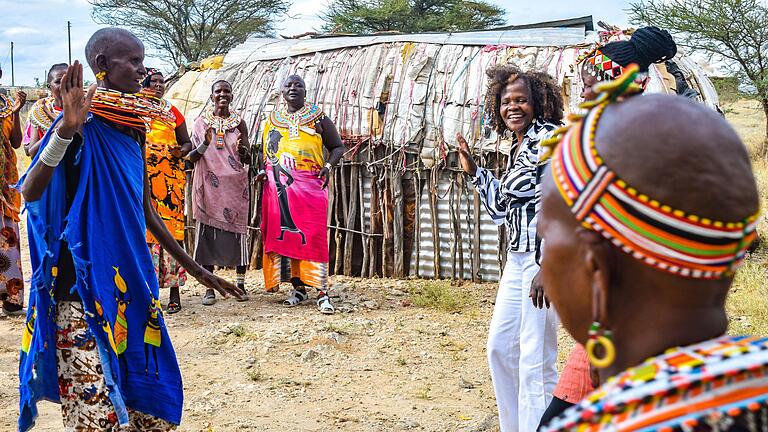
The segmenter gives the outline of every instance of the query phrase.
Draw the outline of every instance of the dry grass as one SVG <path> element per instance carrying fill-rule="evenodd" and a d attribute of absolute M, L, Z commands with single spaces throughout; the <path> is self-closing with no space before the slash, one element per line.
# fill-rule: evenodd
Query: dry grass
<path fill-rule="evenodd" d="M 426 307 L 436 309 L 445 312 L 457 312 L 472 304 L 472 298 L 465 292 L 461 288 L 452 286 L 449 281 L 424 281 L 414 284 L 412 300 L 414 305 L 421 307 Z"/>
<path fill-rule="evenodd" d="M 767 271 L 768 257 L 768 221 L 764 215 L 758 228 L 762 241 L 760 248 L 751 256 L 739 271 L 733 285 L 727 304 L 730 321 L 730 334 L 753 334 L 764 335 L 768 334 L 768 275 Z M 765 130 L 765 119 L 758 101 L 742 99 L 725 106 L 727 117 L 749 149 L 752 156 L 753 168 L 761 198 L 761 207 L 764 213 L 768 208 L 768 159 L 766 155 Z"/>

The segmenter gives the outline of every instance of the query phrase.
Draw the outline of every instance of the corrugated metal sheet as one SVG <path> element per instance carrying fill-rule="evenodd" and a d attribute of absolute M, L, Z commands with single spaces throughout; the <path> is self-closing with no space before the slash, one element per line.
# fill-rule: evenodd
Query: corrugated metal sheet
<path fill-rule="evenodd" d="M 479 212 L 480 218 L 476 221 L 473 201 L 474 187 L 465 183 L 463 187 L 453 181 L 448 172 L 444 171 L 438 176 L 437 191 L 437 239 L 433 236 L 430 206 L 430 196 L 432 192 L 429 187 L 425 187 L 421 194 L 421 202 L 419 219 L 420 229 L 418 259 L 415 248 L 411 260 L 411 275 L 427 278 L 435 278 L 434 256 L 436 242 L 440 261 L 439 278 L 448 279 L 458 278 L 462 272 L 464 280 L 472 280 L 472 272 L 473 248 L 476 222 L 480 224 L 480 262 L 478 279 L 485 281 L 498 281 L 500 276 L 499 249 L 499 230 L 482 207 Z M 448 196 L 454 194 L 454 207 L 458 223 L 459 241 L 453 246 L 454 230 L 451 219 L 451 201 Z M 463 268 L 459 262 L 459 248 L 463 251 Z M 457 270 L 453 273 L 454 264 Z"/>

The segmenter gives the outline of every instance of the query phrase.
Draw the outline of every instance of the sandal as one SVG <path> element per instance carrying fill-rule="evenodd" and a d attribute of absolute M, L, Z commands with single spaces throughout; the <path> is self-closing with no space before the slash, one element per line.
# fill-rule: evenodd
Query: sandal
<path fill-rule="evenodd" d="M 306 292 L 298 291 L 299 290 L 294 290 L 290 292 L 290 297 L 283 301 L 283 305 L 287 307 L 294 307 L 298 305 L 309 298 Z"/>
<path fill-rule="evenodd" d="M 210 306 L 215 304 L 216 303 L 216 299 L 215 294 L 213 290 L 207 290 L 202 300 L 202 304 L 206 306 Z"/>
<path fill-rule="evenodd" d="M 330 298 L 327 294 L 323 293 L 317 300 L 317 304 L 318 310 L 322 313 L 327 315 L 331 315 L 335 313 L 335 309 L 330 300 Z"/>
<path fill-rule="evenodd" d="M 237 287 L 243 291 L 244 293 L 242 297 L 240 298 L 234 298 L 239 302 L 244 302 L 249 300 L 249 298 L 246 290 L 244 284 L 242 285 L 238 284 Z"/>
<path fill-rule="evenodd" d="M 166 312 L 169 314 L 175 314 L 181 311 L 181 306 L 179 303 L 175 302 L 169 302 L 166 308 Z"/>

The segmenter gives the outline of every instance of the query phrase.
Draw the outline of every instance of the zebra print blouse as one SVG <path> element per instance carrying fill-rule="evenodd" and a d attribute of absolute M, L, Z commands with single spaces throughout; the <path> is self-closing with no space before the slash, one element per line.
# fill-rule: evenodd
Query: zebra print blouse
<path fill-rule="evenodd" d="M 514 145 L 517 138 L 513 138 L 513 146 L 506 172 L 500 179 L 496 179 L 492 172 L 479 166 L 476 175 L 471 181 L 478 192 L 483 203 L 492 219 L 497 225 L 506 224 L 507 232 L 507 252 L 532 252 L 536 250 L 536 231 L 537 219 L 540 203 L 539 171 L 538 162 L 540 141 L 548 137 L 557 126 L 536 118 L 523 136 L 522 148 L 513 162 L 512 157 L 517 147 Z"/>

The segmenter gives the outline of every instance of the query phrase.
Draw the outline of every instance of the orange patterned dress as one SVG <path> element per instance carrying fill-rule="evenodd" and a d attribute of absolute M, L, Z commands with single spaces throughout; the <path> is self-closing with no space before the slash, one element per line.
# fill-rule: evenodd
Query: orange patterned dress
<path fill-rule="evenodd" d="M 165 107 L 175 116 L 175 122 L 170 124 L 158 119 L 153 120 L 150 131 L 146 134 L 146 147 L 147 171 L 153 205 L 175 239 L 181 243 L 184 239 L 185 224 L 184 207 L 184 194 L 186 182 L 183 159 L 172 154 L 171 150 L 179 145 L 176 136 L 175 129 L 186 122 L 180 111 L 164 99 Z M 185 270 L 162 249 L 152 234 L 147 230 L 146 239 L 151 251 L 159 282 L 160 288 L 183 286 L 186 280 Z"/>
<path fill-rule="evenodd" d="M 19 179 L 16 154 L 10 141 L 14 125 L 14 117 L 12 111 L 13 100 L 0 93 L 0 171 L 3 175 L 0 179 L 0 206 L 2 210 L 0 217 L 0 302 L 21 306 L 24 299 L 24 288 L 21 264 L 20 239 L 18 226 L 21 203 L 21 195 L 14 187 Z"/>

